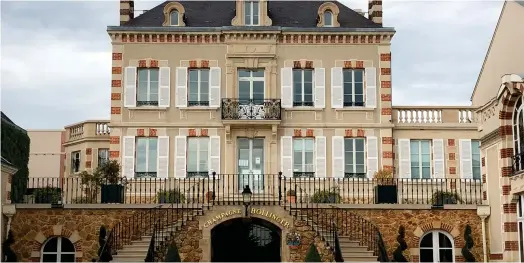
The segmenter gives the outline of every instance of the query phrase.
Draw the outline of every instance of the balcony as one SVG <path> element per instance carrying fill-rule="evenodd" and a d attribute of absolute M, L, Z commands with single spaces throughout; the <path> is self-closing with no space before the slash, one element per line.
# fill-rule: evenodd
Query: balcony
<path fill-rule="evenodd" d="M 462 107 L 438 106 L 434 107 L 428 106 L 393 106 L 392 119 L 393 123 L 397 126 L 417 126 L 417 127 L 426 125 L 436 127 L 449 126 L 475 128 L 477 127 L 477 121 L 475 112 L 476 108 L 474 107 Z"/>
<path fill-rule="evenodd" d="M 273 124 L 280 124 L 282 108 L 280 99 L 249 99 L 227 98 L 223 98 L 221 103 L 222 121 L 231 124 L 237 123 L 238 124 L 247 124 L 251 123 L 256 124 L 266 123 Z"/>
<path fill-rule="evenodd" d="M 84 139 L 109 139 L 110 129 L 108 125 L 110 121 L 104 120 L 90 120 L 71 125 L 65 127 L 66 131 L 66 143 L 77 141 Z"/>

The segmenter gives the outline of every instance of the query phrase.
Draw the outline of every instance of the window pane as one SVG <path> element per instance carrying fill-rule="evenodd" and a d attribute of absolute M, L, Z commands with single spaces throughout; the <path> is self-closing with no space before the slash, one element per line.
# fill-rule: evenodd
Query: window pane
<path fill-rule="evenodd" d="M 66 238 L 61 238 L 61 252 L 75 252 L 75 250 L 74 246 L 70 240 Z"/>
<path fill-rule="evenodd" d="M 481 168 L 479 167 L 473 167 L 473 178 L 476 179 L 480 179 L 481 177 Z"/>
<path fill-rule="evenodd" d="M 313 152 L 306 152 L 305 155 L 305 164 L 308 165 L 309 168 L 311 168 L 313 164 L 313 156 L 314 156 Z M 306 171 L 306 172 L 311 171 L 313 170 L 311 169 L 307 170 Z"/>
<path fill-rule="evenodd" d="M 176 11 L 172 11 L 170 15 L 170 19 L 171 25 L 178 25 L 178 11 L 174 10 Z"/>
<path fill-rule="evenodd" d="M 250 82 L 246 81 L 239 81 L 239 99 L 244 101 L 244 103 L 248 102 L 245 100 L 250 100 L 251 98 L 251 91 Z"/>
<path fill-rule="evenodd" d="M 148 172 L 156 172 L 157 168 L 157 153 L 158 155 L 157 148 L 157 143 L 158 143 L 156 138 L 150 138 L 148 139 L 149 143 L 149 151 L 148 158 L 149 156 L 148 165 Z"/>
<path fill-rule="evenodd" d="M 304 139 L 305 143 L 305 150 L 308 151 L 313 152 L 314 150 L 314 140 L 312 139 Z"/>
<path fill-rule="evenodd" d="M 364 101 L 364 96 L 362 95 L 355 95 L 355 97 L 354 102 L 357 103 L 363 103 Z"/>
<path fill-rule="evenodd" d="M 238 70 L 238 73 L 239 77 L 249 77 L 250 75 L 250 71 L 242 69 Z"/>
<path fill-rule="evenodd" d="M 158 85 L 159 85 L 158 81 L 152 81 L 150 82 L 149 99 L 147 100 L 152 101 L 158 101 Z"/>
<path fill-rule="evenodd" d="M 365 165 L 356 165 L 356 173 L 366 173 L 365 169 Z"/>
<path fill-rule="evenodd" d="M 365 163 L 364 152 L 359 152 L 357 153 L 356 154 L 356 164 L 364 165 L 363 164 Z"/>
<path fill-rule="evenodd" d="M 313 70 L 304 70 L 304 82 L 311 83 L 313 82 Z"/>
<path fill-rule="evenodd" d="M 454 262 L 452 250 L 450 249 L 440 249 L 439 252 L 439 262 Z"/>
<path fill-rule="evenodd" d="M 51 238 L 51 239 L 47 241 L 43 250 L 45 252 L 57 252 L 58 240 L 58 238 Z"/>
<path fill-rule="evenodd" d="M 345 139 L 345 142 L 344 145 L 346 153 L 348 151 L 353 151 L 353 144 L 354 140 L 352 139 Z"/>
<path fill-rule="evenodd" d="M 63 254 L 62 253 L 60 262 L 75 262 L 75 254 Z"/>
<path fill-rule="evenodd" d="M 149 69 L 150 73 L 150 78 L 150 82 L 158 82 L 159 80 L 159 70 L 157 69 Z"/>
<path fill-rule="evenodd" d="M 329 26 L 333 25 L 332 24 L 332 13 L 329 11 L 325 11 L 324 14 L 324 25 Z"/>
<path fill-rule="evenodd" d="M 259 100 L 259 103 L 263 101 L 264 97 L 264 82 L 262 81 L 253 81 L 253 99 L 255 100 Z"/>
<path fill-rule="evenodd" d="M 410 153 L 413 155 L 417 155 L 419 152 L 419 141 L 411 141 L 410 144 Z"/>
<path fill-rule="evenodd" d="M 473 140 L 471 141 L 472 149 L 472 154 L 480 154 L 480 142 L 478 141 Z"/>
<path fill-rule="evenodd" d="M 42 258 L 42 262 L 58 262 L 57 259 L 57 255 L 55 254 L 44 254 Z"/>
<path fill-rule="evenodd" d="M 246 2 L 244 6 L 245 23 L 246 25 L 250 25 L 251 23 L 251 6 L 249 2 Z"/>
<path fill-rule="evenodd" d="M 257 69 L 252 71 L 251 70 L 252 77 L 264 77 L 264 69 Z"/>
<path fill-rule="evenodd" d="M 138 82 L 137 100 L 138 101 L 147 101 L 148 99 L 148 90 L 147 92 L 148 86 L 148 82 Z"/>
<path fill-rule="evenodd" d="M 197 172 L 198 170 L 198 143 L 197 138 L 189 138 L 187 148 L 188 146 L 187 159 L 187 171 L 190 172 Z"/>
<path fill-rule="evenodd" d="M 354 166 L 350 164 L 346 164 L 345 166 L 345 170 L 343 170 L 347 173 L 355 173 L 354 168 Z"/>
<path fill-rule="evenodd" d="M 343 71 L 343 81 L 346 83 L 352 83 L 353 78 L 352 76 L 352 72 L 354 71 L 346 69 L 344 70 Z"/>
<path fill-rule="evenodd" d="M 294 151 L 298 151 L 301 152 L 304 148 L 303 149 L 304 140 L 302 139 L 297 139 L 293 140 L 293 145 Z"/>
<path fill-rule="evenodd" d="M 452 248 L 451 240 L 444 234 L 442 233 L 438 233 L 439 237 L 439 248 Z"/>
<path fill-rule="evenodd" d="M 293 155 L 294 171 L 302 171 L 302 152 L 296 151 L 294 151 Z"/>
<path fill-rule="evenodd" d="M 354 93 L 360 95 L 364 94 L 363 89 L 363 83 L 355 83 L 354 85 L 355 89 Z"/>
<path fill-rule="evenodd" d="M 427 167 L 423 167 L 422 170 L 422 178 L 428 179 L 431 178 L 431 168 Z"/>
<path fill-rule="evenodd" d="M 433 233 L 427 233 L 423 238 L 420 243 L 420 247 L 423 248 L 432 248 L 433 246 Z"/>
<path fill-rule="evenodd" d="M 355 82 L 358 83 L 363 83 L 364 70 L 354 70 L 354 74 Z"/>
<path fill-rule="evenodd" d="M 420 249 L 420 262 L 434 262 L 433 257 L 433 250 L 431 249 Z"/>
<path fill-rule="evenodd" d="M 480 154 L 472 154 L 472 163 L 473 167 L 481 166 L 480 165 L 480 160 L 481 162 Z"/>
<path fill-rule="evenodd" d="M 426 140 L 422 140 L 424 141 L 421 141 L 421 150 L 423 154 L 430 154 L 430 141 Z"/>
<path fill-rule="evenodd" d="M 425 167 L 430 167 L 430 165 L 431 159 L 429 154 L 422 154 L 421 158 L 422 160 L 422 166 Z"/>
<path fill-rule="evenodd" d="M 420 178 L 420 168 L 412 166 L 411 169 L 411 178 L 416 179 Z"/>
<path fill-rule="evenodd" d="M 355 150 L 358 151 L 362 151 L 363 153 L 364 149 L 364 139 L 355 139 L 355 147 L 356 145 Z"/>
<path fill-rule="evenodd" d="M 139 138 L 137 139 L 136 148 L 136 172 L 147 172 L 147 166 L 146 168 L 147 158 L 147 139 L 145 138 Z"/>
<path fill-rule="evenodd" d="M 348 164 L 353 165 L 354 163 L 354 153 L 351 151 L 349 151 L 345 153 L 345 162 Z"/>

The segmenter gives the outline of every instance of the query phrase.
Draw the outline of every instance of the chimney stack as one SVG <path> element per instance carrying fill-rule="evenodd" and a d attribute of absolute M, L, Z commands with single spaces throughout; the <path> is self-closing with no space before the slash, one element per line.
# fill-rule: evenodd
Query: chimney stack
<path fill-rule="evenodd" d="M 125 1 L 126 0 L 120 0 L 120 24 L 121 26 L 134 18 L 134 2 L 133 0 L 129 0 Z"/>
<path fill-rule="evenodd" d="M 368 18 L 377 24 L 382 25 L 382 0 L 369 0 Z"/>

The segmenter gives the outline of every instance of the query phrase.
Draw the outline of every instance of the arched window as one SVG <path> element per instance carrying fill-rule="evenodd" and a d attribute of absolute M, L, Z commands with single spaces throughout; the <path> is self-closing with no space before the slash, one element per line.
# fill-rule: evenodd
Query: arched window
<path fill-rule="evenodd" d="M 48 239 L 43 246 L 41 256 L 41 262 L 75 262 L 75 248 L 73 244 L 69 239 L 61 237 L 53 237 Z"/>
<path fill-rule="evenodd" d="M 323 17 L 324 22 L 324 26 L 329 27 L 333 26 L 333 14 L 330 10 L 326 10 L 323 15 L 324 15 L 324 19 Z"/>
<path fill-rule="evenodd" d="M 173 26 L 178 26 L 179 24 L 179 14 L 178 10 L 172 10 L 170 14 L 170 25 Z"/>
<path fill-rule="evenodd" d="M 454 262 L 453 239 L 450 235 L 444 232 L 440 231 L 433 231 L 427 233 L 421 238 L 420 245 L 420 262 Z"/>
<path fill-rule="evenodd" d="M 516 102 L 513 114 L 513 135 L 514 145 L 515 163 L 515 167 L 516 171 L 520 171 L 524 169 L 524 159 L 522 155 L 524 151 L 524 117 L 522 101 L 522 96 Z"/>

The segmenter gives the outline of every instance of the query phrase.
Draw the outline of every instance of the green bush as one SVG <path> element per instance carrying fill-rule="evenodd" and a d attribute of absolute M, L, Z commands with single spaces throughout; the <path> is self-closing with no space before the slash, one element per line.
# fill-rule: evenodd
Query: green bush
<path fill-rule="evenodd" d="M 38 188 L 33 192 L 34 200 L 35 198 L 35 203 L 52 203 L 61 200 L 61 192 L 60 188 L 52 187 L 47 186 L 49 187 L 42 188 Z"/>
<path fill-rule="evenodd" d="M 432 195 L 431 202 L 434 205 L 455 204 L 462 202 L 462 200 L 458 193 L 438 190 Z"/>
<path fill-rule="evenodd" d="M 306 255 L 305 262 L 322 262 L 320 254 L 319 254 L 317 249 L 315 245 L 313 244 L 312 243 Z"/>
<path fill-rule="evenodd" d="M 172 241 L 168 248 L 166 257 L 165 258 L 164 262 L 181 262 L 181 260 L 176 244 L 173 242 Z"/>
<path fill-rule="evenodd" d="M 164 190 L 157 193 L 157 197 L 159 202 L 162 203 L 181 203 L 185 202 L 186 199 L 184 194 L 178 189 L 173 189 L 171 190 Z"/>
<path fill-rule="evenodd" d="M 25 130 L 17 126 L 13 123 L 2 113 L 1 128 L 1 156 L 10 162 L 18 169 L 17 173 L 13 175 L 11 189 L 11 199 L 13 203 L 22 202 L 27 189 L 27 183 L 29 175 L 28 167 L 29 157 L 29 151 L 30 139 Z"/>
<path fill-rule="evenodd" d="M 341 197 L 339 193 L 339 189 L 337 188 L 332 188 L 329 190 L 316 190 L 312 197 L 311 198 L 311 202 L 314 203 L 340 203 L 341 201 Z"/>

